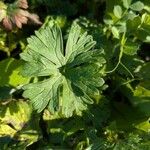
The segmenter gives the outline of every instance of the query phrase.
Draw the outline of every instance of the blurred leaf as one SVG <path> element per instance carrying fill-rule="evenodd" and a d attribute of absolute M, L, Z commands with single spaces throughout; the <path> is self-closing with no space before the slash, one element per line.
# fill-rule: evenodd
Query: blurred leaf
<path fill-rule="evenodd" d="M 127 27 L 130 35 L 130 32 L 136 32 L 139 26 L 140 24 L 141 26 L 141 17 L 137 16 L 128 20 L 127 21 Z"/>
<path fill-rule="evenodd" d="M 114 146 L 113 150 L 121 150 L 119 149 L 124 150 L 140 150 L 139 146 L 141 142 L 141 139 L 138 135 L 134 134 L 130 134 L 123 140 L 118 140 L 116 144 Z"/>
<path fill-rule="evenodd" d="M 136 11 L 142 11 L 140 10 L 144 9 L 144 4 L 140 1 L 138 1 L 134 3 L 129 7 L 133 10 Z"/>
<path fill-rule="evenodd" d="M 119 39 L 119 33 L 118 29 L 114 26 L 110 29 L 112 30 L 112 34 L 113 34 L 115 38 Z"/>
<path fill-rule="evenodd" d="M 139 110 L 147 116 L 150 116 L 150 108 L 149 110 L 150 106 L 150 90 L 146 89 L 143 87 L 142 88 L 139 84 L 139 86 L 137 86 L 133 94 L 133 96 L 130 100 Z"/>
<path fill-rule="evenodd" d="M 1 68 L 0 75 L 0 86 L 11 86 L 16 87 L 20 85 L 25 84 L 29 82 L 29 78 L 25 78 L 20 75 L 19 74 L 20 71 L 23 63 L 21 60 L 16 60 L 13 58 L 9 58 L 7 59 L 6 59 L 0 62 L 0 70 Z"/>
<path fill-rule="evenodd" d="M 84 150 L 105 150 L 112 149 L 113 145 L 106 140 L 101 138 L 97 138 L 99 139 L 95 139 L 95 141 Z"/>
<path fill-rule="evenodd" d="M 11 87 L 3 86 L 4 87 L 0 87 L 0 101 L 5 101 L 9 99 L 11 99 L 12 95 L 11 94 L 11 90 L 12 88 Z"/>
<path fill-rule="evenodd" d="M 143 66 L 142 64 L 142 68 L 141 68 L 139 73 L 138 71 L 138 76 L 144 80 L 150 80 L 150 70 L 149 72 L 150 68 L 150 62 L 145 63 Z"/>
<path fill-rule="evenodd" d="M 123 6 L 128 9 L 129 8 L 132 1 L 133 0 L 122 0 L 123 2 Z"/>
<path fill-rule="evenodd" d="M 12 101 L 6 105 L 2 105 L 1 103 L 2 109 L 1 107 L 0 118 L 1 122 L 8 124 L 11 124 L 14 128 L 16 130 L 21 130 L 23 126 L 24 126 L 27 121 L 29 121 L 29 120 L 31 116 L 31 108 L 26 102 L 20 101 Z M 5 132 L 4 133 L 5 135 Z"/>
<path fill-rule="evenodd" d="M 149 117 L 150 115 L 150 108 L 149 110 L 150 104 L 150 90 L 148 89 L 146 88 L 148 87 L 143 87 L 142 84 L 138 83 L 140 84 L 136 85 L 135 89 L 129 84 L 125 85 L 121 87 L 120 88 L 121 93 L 129 100 L 133 107 L 141 113 L 141 116 Z"/>
<path fill-rule="evenodd" d="M 136 54 L 138 49 L 139 49 L 139 44 L 138 43 L 127 40 L 124 46 L 124 48 L 123 52 L 128 55 L 135 55 Z"/>
<path fill-rule="evenodd" d="M 113 9 L 114 14 L 117 18 L 121 18 L 122 16 L 122 10 L 121 6 L 117 5 L 118 6 L 114 6 L 114 11 Z"/>
<path fill-rule="evenodd" d="M 51 27 L 55 24 L 56 24 L 61 28 L 62 28 L 66 25 L 67 21 L 67 20 L 66 16 L 47 16 L 44 23 L 41 28 L 43 28 L 43 29 L 49 26 L 51 26 Z"/>
<path fill-rule="evenodd" d="M 139 123 L 139 124 L 136 125 L 136 128 L 144 131 L 150 133 L 150 117 L 149 119 Z"/>
<path fill-rule="evenodd" d="M 23 141 L 26 143 L 26 146 L 29 145 L 38 140 L 40 133 L 40 131 L 38 125 L 38 120 L 36 117 L 35 120 L 32 116 L 32 109 L 30 105 L 29 104 L 21 100 L 17 101 L 14 101 L 14 100 L 10 102 L 4 105 L 5 104 L 0 104 L 1 109 L 0 112 L 0 123 L 1 121 L 0 128 L 0 137 L 8 136 L 12 138 L 12 140 Z"/>

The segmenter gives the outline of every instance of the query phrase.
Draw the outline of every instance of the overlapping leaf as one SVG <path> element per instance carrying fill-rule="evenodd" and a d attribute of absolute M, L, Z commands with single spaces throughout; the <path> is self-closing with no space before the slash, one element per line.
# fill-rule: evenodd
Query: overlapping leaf
<path fill-rule="evenodd" d="M 26 61 L 22 74 L 26 76 L 33 76 L 31 77 L 42 76 L 43 80 L 36 83 L 32 83 L 24 86 L 23 88 L 25 91 L 23 96 L 30 99 L 35 109 L 40 113 L 46 106 L 52 113 L 58 111 L 67 117 L 71 116 L 75 113 L 80 114 L 82 110 L 86 110 L 87 104 L 93 103 L 93 99 L 92 99 L 95 95 L 99 95 L 99 87 L 103 86 L 104 80 L 100 77 L 102 76 L 100 71 L 106 61 L 103 57 L 103 51 L 93 49 L 94 45 L 97 44 L 93 40 L 91 36 L 87 35 L 87 33 L 81 33 L 81 29 L 77 24 L 73 24 L 69 33 L 68 39 L 65 51 L 63 48 L 63 43 L 62 36 L 61 32 L 59 28 L 55 26 L 46 28 L 36 32 L 36 36 L 32 36 L 28 40 L 28 46 L 27 51 L 21 54 L 22 59 Z"/>
<path fill-rule="evenodd" d="M 4 149 L 8 149 L 8 147 L 13 145 L 13 140 L 15 145 L 16 142 L 16 145 L 22 142 L 24 142 L 24 147 L 25 147 L 35 142 L 39 139 L 41 133 L 40 132 L 38 124 L 39 121 L 36 116 L 36 119 L 33 118 L 32 113 L 32 108 L 27 102 L 20 100 L 18 101 L 14 100 L 4 104 L 2 103 L 0 103 L 0 109 L 1 107 L 0 114 L 0 149 L 3 149 L 3 146 L 2 139 L 6 139 L 6 142 L 4 142 Z M 18 148 L 17 145 L 16 147 Z"/>

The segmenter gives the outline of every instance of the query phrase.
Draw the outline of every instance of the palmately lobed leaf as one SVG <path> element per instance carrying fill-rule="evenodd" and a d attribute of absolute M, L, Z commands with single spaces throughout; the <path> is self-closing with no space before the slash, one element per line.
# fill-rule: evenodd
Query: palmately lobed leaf
<path fill-rule="evenodd" d="M 93 49 L 96 43 L 91 36 L 81 32 L 81 28 L 77 25 L 73 24 L 70 30 L 65 51 L 63 48 L 63 44 L 62 35 L 60 30 L 58 26 L 48 27 L 36 32 L 36 36 L 32 36 L 28 39 L 28 43 L 27 50 L 20 55 L 25 62 L 25 64 L 22 73 L 23 76 L 37 77 L 39 76 L 41 80 L 35 83 L 31 83 L 24 86 L 23 89 L 25 90 L 23 96 L 30 99 L 35 109 L 40 112 L 47 107 L 52 114 L 57 111 L 62 113 L 66 117 L 70 117 L 75 113 L 80 115 L 83 110 L 87 109 L 87 104 L 93 104 L 93 97 L 100 94 L 100 87 L 102 87 L 104 83 L 102 76 L 101 69 L 105 63 L 105 59 L 103 57 L 103 50 L 95 50 Z"/>

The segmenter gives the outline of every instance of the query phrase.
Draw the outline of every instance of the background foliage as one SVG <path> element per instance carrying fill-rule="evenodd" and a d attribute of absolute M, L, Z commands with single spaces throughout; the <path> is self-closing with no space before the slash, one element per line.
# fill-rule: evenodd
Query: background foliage
<path fill-rule="evenodd" d="M 26 0 L 1 0 L 0 3 L 0 99 L 0 149 L 5 150 L 16 150 L 31 149 L 44 150 L 58 149 L 63 150 L 70 149 L 85 150 L 149 150 L 150 146 L 150 50 L 150 0 L 145 0 L 141 1 L 137 0 L 39 0 L 28 0 L 28 8 Z M 64 47 L 65 51 L 59 52 L 58 59 L 62 56 L 61 65 L 56 63 L 55 67 L 46 61 L 45 57 L 51 56 L 50 61 L 58 62 L 54 54 L 55 49 L 51 45 L 55 43 L 59 48 Z M 48 96 L 44 99 L 41 96 L 37 99 L 33 99 L 35 95 L 40 95 L 39 86 L 48 90 L 52 86 L 54 93 Z M 51 70 L 52 67 L 60 70 L 62 80 L 53 85 L 57 71 Z M 50 39 L 46 44 L 46 47 L 42 46 L 38 39 L 43 39 L 44 44 L 47 32 Z M 70 49 L 77 53 L 73 54 L 73 59 L 68 59 L 67 53 L 71 54 Z M 46 64 L 47 73 L 42 70 L 45 66 L 40 61 Z M 48 54 L 47 47 L 52 50 L 51 55 Z M 69 46 L 68 51 L 65 49 L 67 41 Z M 49 101 L 54 103 L 47 107 Z M 56 103 L 61 99 L 63 104 Z M 80 39 L 79 42 L 75 42 L 75 38 Z M 60 93 L 56 92 L 56 86 L 60 91 Z M 48 100 L 44 105 L 44 100 Z M 19 12 L 22 8 L 22 13 Z M 76 47 L 81 46 L 79 49 Z"/>

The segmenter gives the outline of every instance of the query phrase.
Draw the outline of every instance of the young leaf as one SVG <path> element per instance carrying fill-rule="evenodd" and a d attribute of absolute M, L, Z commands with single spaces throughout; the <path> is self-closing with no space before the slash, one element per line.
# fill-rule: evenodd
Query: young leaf
<path fill-rule="evenodd" d="M 60 111 L 63 115 L 67 117 L 71 116 L 75 113 L 80 114 L 82 110 L 86 110 L 87 104 L 93 103 L 92 97 L 99 94 L 98 88 L 104 84 L 104 81 L 101 77 L 100 70 L 106 60 L 102 56 L 104 51 L 96 50 L 90 50 L 96 45 L 91 36 L 87 35 L 87 33 L 81 33 L 81 28 L 77 25 L 74 24 L 71 28 L 66 46 L 65 52 L 63 49 L 63 43 L 62 36 L 61 32 L 59 28 L 55 26 L 46 28 L 36 32 L 36 36 L 32 36 L 28 40 L 28 47 L 27 51 L 22 53 L 21 56 L 24 61 L 26 61 L 22 74 L 26 76 L 30 76 L 34 77 L 39 76 L 47 76 L 47 80 L 43 78 L 43 80 L 36 83 L 32 83 L 24 86 L 23 89 L 25 90 L 23 96 L 30 99 L 35 109 L 40 113 L 46 106 L 53 113 L 56 111 Z"/>
<path fill-rule="evenodd" d="M 133 0 L 123 0 L 123 6 L 128 9 L 129 8 L 132 1 Z"/>
<path fill-rule="evenodd" d="M 134 3 L 129 7 L 133 10 L 136 11 L 140 11 L 144 8 L 144 4 L 142 2 L 138 1 Z"/>
<path fill-rule="evenodd" d="M 121 18 L 122 14 L 122 10 L 121 6 L 117 5 L 118 6 L 114 6 L 114 11 L 113 9 L 114 14 L 117 18 Z"/>
<path fill-rule="evenodd" d="M 113 34 L 115 38 L 119 39 L 119 33 L 118 29 L 114 26 L 112 28 L 112 34 Z"/>

